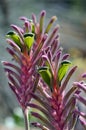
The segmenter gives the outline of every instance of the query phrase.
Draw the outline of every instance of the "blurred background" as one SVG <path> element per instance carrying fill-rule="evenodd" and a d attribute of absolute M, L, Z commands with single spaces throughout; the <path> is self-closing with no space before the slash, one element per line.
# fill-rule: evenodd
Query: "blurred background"
<path fill-rule="evenodd" d="M 60 26 L 60 31 L 59 29 L 60 36 L 60 40 L 61 44 L 64 49 L 64 52 L 67 52 L 71 54 L 71 59 L 73 62 L 74 65 L 75 63 L 78 67 L 77 73 L 74 76 L 72 80 L 73 82 L 75 79 L 77 80 L 81 79 L 80 78 L 79 74 L 81 74 L 86 71 L 86 0 L 0 0 L 0 130 L 3 130 L 7 128 L 10 130 L 14 130 L 14 128 L 17 124 L 17 130 L 19 129 L 24 130 L 22 122 L 23 118 L 17 102 L 15 97 L 12 91 L 9 89 L 6 76 L 5 75 L 1 61 L 5 60 L 9 60 L 10 58 L 9 54 L 5 50 L 7 45 L 5 39 L 6 39 L 5 36 L 8 31 L 11 30 L 10 25 L 11 24 L 13 24 L 22 25 L 21 20 L 20 22 L 18 18 L 21 16 L 25 16 L 29 18 L 31 18 L 32 13 L 35 13 L 37 17 L 39 17 L 40 11 L 44 9 L 45 9 L 47 13 L 45 21 L 47 23 L 51 16 L 56 15 L 58 18 L 57 22 Z M 82 130 L 84 129 L 80 127 L 76 128 L 76 130 Z M 84 107 L 81 107 L 81 109 L 84 109 Z M 22 129 L 21 127 L 22 125 Z"/>

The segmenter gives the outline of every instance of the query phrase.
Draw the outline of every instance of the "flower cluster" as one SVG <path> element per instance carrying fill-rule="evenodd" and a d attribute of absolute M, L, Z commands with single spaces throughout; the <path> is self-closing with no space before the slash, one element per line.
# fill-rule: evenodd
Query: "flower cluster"
<path fill-rule="evenodd" d="M 69 54 L 62 54 L 63 50 L 60 46 L 59 43 L 59 36 L 58 31 L 59 27 L 60 26 L 56 25 L 51 32 L 51 28 L 53 24 L 56 20 L 56 16 L 51 17 L 51 18 L 48 24 L 44 30 L 44 20 L 46 13 L 44 10 L 40 13 L 40 17 L 39 22 L 36 20 L 36 16 L 32 13 L 32 20 L 29 19 L 25 17 L 20 17 L 20 18 L 24 23 L 22 28 L 12 24 L 11 26 L 14 30 L 7 33 L 7 41 L 11 47 L 7 47 L 7 51 L 10 53 L 13 58 L 13 59 L 12 63 L 4 61 L 3 63 L 5 66 L 5 70 L 7 75 L 9 79 L 9 85 L 15 94 L 24 113 L 25 116 L 26 112 L 27 109 L 27 112 L 29 107 L 34 108 L 42 112 L 42 114 L 37 113 L 39 112 L 32 111 L 30 115 L 34 116 L 42 121 L 42 123 L 34 122 L 31 124 L 42 129 L 43 130 L 69 130 L 74 129 L 76 123 L 78 118 L 79 118 L 85 129 L 86 129 L 86 114 L 78 110 L 77 101 L 81 101 L 85 106 L 86 104 L 86 100 L 85 98 L 80 96 L 80 95 L 83 90 L 86 94 L 86 85 L 83 81 L 78 82 L 74 82 L 71 88 L 67 91 L 68 83 L 71 77 L 75 71 L 77 67 L 76 66 L 72 67 L 71 66 L 72 63 L 68 60 L 69 56 Z M 28 118 L 26 122 L 26 115 L 25 117 L 26 125 L 26 130 L 28 130 Z M 38 102 L 38 104 L 32 102 L 31 100 L 32 98 Z M 85 73 L 82 77 L 86 77 Z"/>

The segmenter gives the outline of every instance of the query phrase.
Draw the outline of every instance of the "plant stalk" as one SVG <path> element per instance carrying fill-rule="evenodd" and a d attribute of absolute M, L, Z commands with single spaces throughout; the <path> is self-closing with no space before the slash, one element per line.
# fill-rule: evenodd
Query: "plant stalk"
<path fill-rule="evenodd" d="M 24 117 L 25 125 L 25 130 L 30 130 L 30 125 L 28 117 L 28 109 L 24 109 L 26 110 L 23 110 Z"/>

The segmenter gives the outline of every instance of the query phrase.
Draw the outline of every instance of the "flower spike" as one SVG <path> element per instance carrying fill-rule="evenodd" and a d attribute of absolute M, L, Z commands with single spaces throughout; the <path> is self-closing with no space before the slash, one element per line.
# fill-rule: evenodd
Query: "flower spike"
<path fill-rule="evenodd" d="M 70 60 L 68 60 L 69 56 L 69 54 L 63 54 L 63 49 L 60 45 L 58 30 L 59 30 L 59 26 L 57 25 L 53 28 L 53 25 L 57 18 L 56 16 L 51 17 L 50 21 L 49 22 L 45 29 L 44 22 L 46 13 L 44 9 L 40 14 L 38 22 L 35 14 L 32 14 L 32 20 L 25 17 L 20 17 L 20 20 L 24 21 L 23 22 L 23 27 L 19 27 L 16 25 L 12 24 L 11 26 L 13 30 L 7 33 L 6 38 L 7 36 L 7 42 L 9 46 L 7 48 L 8 53 L 12 56 L 12 60 L 11 62 L 5 61 L 3 61 L 4 69 L 8 78 L 8 82 L 9 86 L 15 94 L 21 108 L 23 112 L 25 121 L 25 130 L 30 130 L 29 125 L 30 122 L 34 126 L 41 129 L 42 130 L 70 130 L 75 129 L 75 126 L 77 122 L 77 119 L 79 119 L 85 130 L 86 128 L 86 114 L 78 108 L 77 103 L 82 103 L 86 108 L 86 99 L 82 96 L 82 92 L 86 94 L 86 85 L 85 81 L 77 81 L 71 84 L 72 85 L 68 84 L 71 79 L 71 78 L 77 67 L 77 66 L 72 67 L 71 68 L 72 64 Z M 29 114 L 32 116 L 36 117 L 39 121 L 40 122 L 31 122 L 28 117 Z M 82 78 L 86 78 L 86 74 L 82 74 Z M 30 108 L 33 108 L 30 113 L 28 114 Z M 34 107 L 36 110 L 38 111 L 34 111 Z M 52 27 L 53 29 L 51 30 Z M 35 100 L 34 102 L 32 101 Z"/>

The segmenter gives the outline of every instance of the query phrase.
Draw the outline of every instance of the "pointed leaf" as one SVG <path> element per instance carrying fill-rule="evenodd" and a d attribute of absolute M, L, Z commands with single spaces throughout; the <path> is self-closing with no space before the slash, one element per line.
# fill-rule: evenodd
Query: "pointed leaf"
<path fill-rule="evenodd" d="M 71 62 L 67 60 L 63 61 L 62 60 L 60 67 L 58 71 L 58 77 L 60 83 L 66 74 L 68 70 L 70 65 L 71 65 Z"/>

